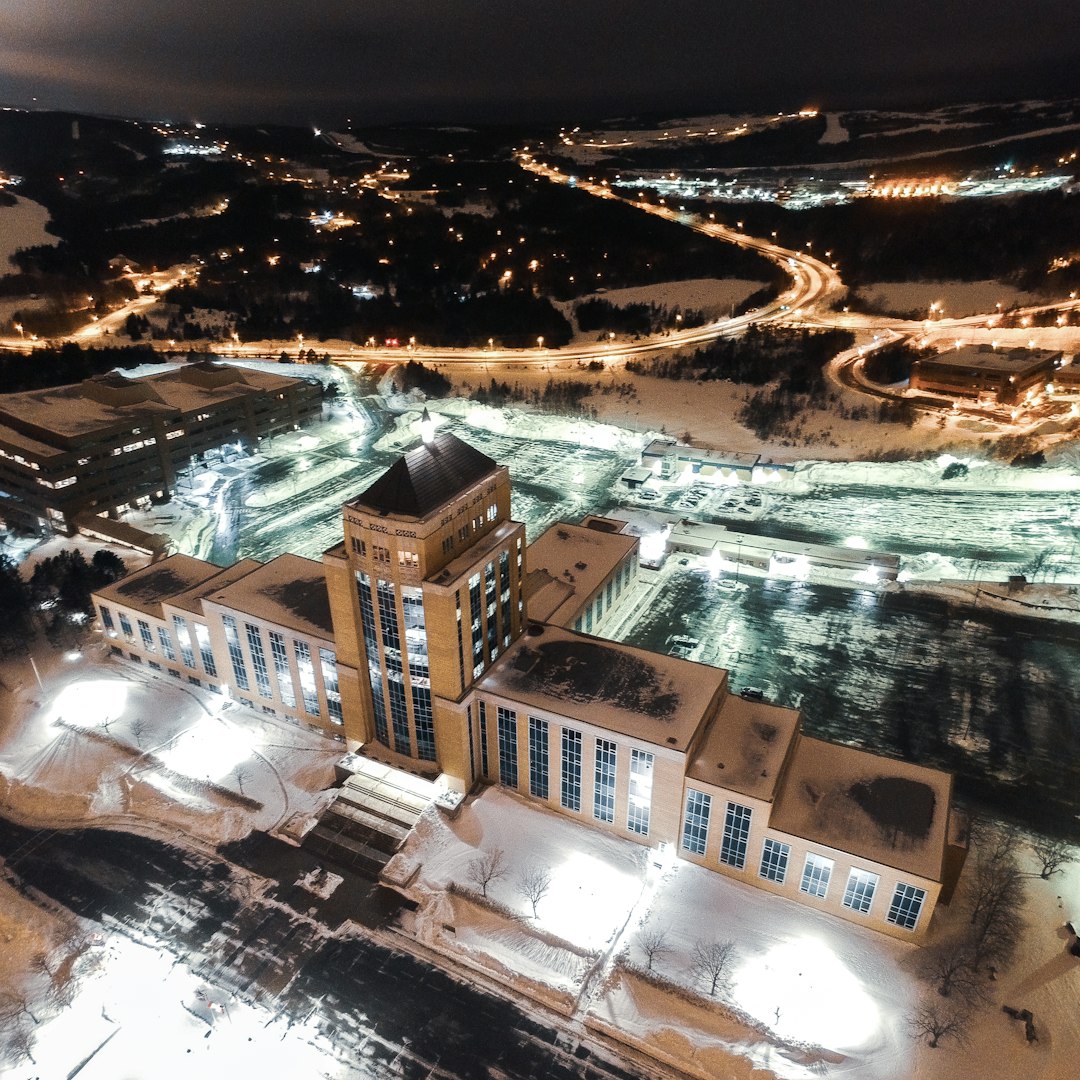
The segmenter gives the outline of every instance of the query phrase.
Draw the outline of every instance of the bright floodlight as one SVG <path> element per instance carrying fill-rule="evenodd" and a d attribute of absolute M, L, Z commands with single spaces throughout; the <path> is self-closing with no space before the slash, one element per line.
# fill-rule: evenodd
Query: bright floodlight
<path fill-rule="evenodd" d="M 197 779 L 222 780 L 230 775 L 237 765 L 253 757 L 253 736 L 216 717 L 204 716 L 194 725 L 183 732 L 171 746 L 159 752 L 159 756 L 165 765 L 176 772 Z"/>
<path fill-rule="evenodd" d="M 666 550 L 667 540 L 671 530 L 670 525 L 663 530 L 647 534 L 641 538 L 639 549 L 640 561 L 649 564 L 657 564 L 662 561 Z"/>
<path fill-rule="evenodd" d="M 733 998 L 735 1003 L 785 1039 L 838 1049 L 855 1049 L 875 1036 L 880 1026 L 879 1009 L 857 977 L 827 946 L 817 939 L 803 938 L 775 946 L 764 955 L 751 958 L 736 971 Z"/>
<path fill-rule="evenodd" d="M 429 444 L 433 442 L 435 430 L 435 422 L 430 415 L 426 407 L 423 411 L 419 425 L 422 440 L 424 444 Z"/>
<path fill-rule="evenodd" d="M 869 545 L 866 539 L 860 536 L 848 536 L 843 542 L 844 546 L 854 549 L 867 550 Z"/>
<path fill-rule="evenodd" d="M 805 555 L 791 555 L 779 553 L 771 557 L 768 573 L 770 577 L 784 577 L 802 581 L 808 580 L 810 576 L 810 561 Z"/>
<path fill-rule="evenodd" d="M 66 717 L 84 727 L 94 727 L 121 716 L 126 706 L 129 684 L 122 680 L 81 680 L 68 684 L 55 696 L 48 718 L 51 722 Z"/>

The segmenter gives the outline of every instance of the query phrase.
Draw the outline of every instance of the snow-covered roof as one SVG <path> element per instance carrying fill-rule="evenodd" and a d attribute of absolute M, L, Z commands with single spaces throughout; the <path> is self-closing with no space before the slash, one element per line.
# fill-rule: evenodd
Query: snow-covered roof
<path fill-rule="evenodd" d="M 221 573 L 222 568 L 212 563 L 181 554 L 177 554 L 132 572 L 114 583 L 98 590 L 96 594 L 101 600 L 138 611 L 158 619 L 163 618 L 162 603 L 174 603 L 176 596 L 196 589 Z"/>
<path fill-rule="evenodd" d="M 304 381 L 270 372 L 203 361 L 132 380 L 116 372 L 93 377 L 77 384 L 7 395 L 0 399 L 0 419 L 5 426 L 42 439 L 70 439 L 160 416 L 192 413 L 248 394 L 282 392 Z"/>
<path fill-rule="evenodd" d="M 170 606 L 204 617 L 204 610 L 202 604 L 203 599 L 234 581 L 253 571 L 262 565 L 258 560 L 246 558 L 224 569 L 220 569 L 213 575 L 182 593 L 169 597 L 167 601 Z"/>
<path fill-rule="evenodd" d="M 527 548 L 528 576 L 526 580 L 528 612 L 532 618 L 561 625 L 571 623 L 582 606 L 638 543 L 639 538 L 616 531 L 623 523 L 592 517 L 587 524 L 575 525 L 559 522 L 550 527 Z"/>
<path fill-rule="evenodd" d="M 323 564 L 292 554 L 284 554 L 207 595 L 206 599 L 214 603 L 291 630 L 318 638 L 333 640 L 333 627 Z"/>
<path fill-rule="evenodd" d="M 710 716 L 727 681 L 726 671 L 555 627 L 533 624 L 477 683 L 481 691 L 676 751 L 685 751 L 703 722 Z"/>
<path fill-rule="evenodd" d="M 799 726 L 799 712 L 795 710 L 727 694 L 716 716 L 709 725 L 687 769 L 688 778 L 766 801 L 774 800 L 778 782 Z"/>
<path fill-rule="evenodd" d="M 794 749 L 769 821 L 772 828 L 932 880 L 941 881 L 951 803 L 952 777 L 945 772 L 802 736 Z"/>
<path fill-rule="evenodd" d="M 1054 351 L 1019 348 L 1001 351 L 985 345 L 972 345 L 957 349 L 950 349 L 930 357 L 916 361 L 916 368 L 929 369 L 937 367 L 975 369 L 989 373 L 997 373 L 1021 375 L 1039 369 L 1060 359 L 1062 354 Z"/>

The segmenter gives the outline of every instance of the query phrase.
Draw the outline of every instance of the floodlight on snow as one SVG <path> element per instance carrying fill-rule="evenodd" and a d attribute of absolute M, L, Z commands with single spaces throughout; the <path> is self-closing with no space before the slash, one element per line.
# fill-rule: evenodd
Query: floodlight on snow
<path fill-rule="evenodd" d="M 254 734 L 242 730 L 218 717 L 203 716 L 193 725 L 181 733 L 169 747 L 159 751 L 158 755 L 166 767 L 178 773 L 200 780 L 220 781 L 226 778 L 242 763 L 254 757 Z"/>
<path fill-rule="evenodd" d="M 79 680 L 64 687 L 55 697 L 47 718 L 51 722 L 66 716 L 85 727 L 96 727 L 121 716 L 127 704 L 129 685 L 125 680 Z"/>
<path fill-rule="evenodd" d="M 843 542 L 843 546 L 854 549 L 863 550 L 867 550 L 869 545 L 866 539 L 860 536 L 853 536 L 846 537 Z"/>
<path fill-rule="evenodd" d="M 769 577 L 782 577 L 802 581 L 808 580 L 811 570 L 809 559 L 804 555 L 778 553 L 771 556 L 768 573 Z"/>
<path fill-rule="evenodd" d="M 431 416 L 426 406 L 422 413 L 419 425 L 422 442 L 425 444 L 432 444 L 435 432 L 435 422 Z"/>
<path fill-rule="evenodd" d="M 855 573 L 852 580 L 861 583 L 875 586 L 879 584 L 881 579 L 881 571 L 879 567 L 875 565 L 870 565 L 860 571 Z"/>
<path fill-rule="evenodd" d="M 777 945 L 764 954 L 749 959 L 736 970 L 732 997 L 736 1005 L 765 1024 L 784 1039 L 837 1049 L 852 1050 L 868 1043 L 878 1032 L 881 1025 L 880 1011 L 859 979 L 829 947 L 816 938 L 802 938 Z"/>
<path fill-rule="evenodd" d="M 670 524 L 662 530 L 644 535 L 641 539 L 639 549 L 640 561 L 647 564 L 659 564 L 663 559 L 666 552 L 667 543 L 671 530 Z"/>

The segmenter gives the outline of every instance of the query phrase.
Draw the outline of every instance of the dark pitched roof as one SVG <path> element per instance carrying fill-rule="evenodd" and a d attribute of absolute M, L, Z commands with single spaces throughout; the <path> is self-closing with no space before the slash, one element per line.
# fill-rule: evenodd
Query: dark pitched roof
<path fill-rule="evenodd" d="M 435 437 L 431 443 L 422 444 L 402 457 L 354 501 L 356 505 L 386 514 L 397 514 L 419 518 L 425 516 L 496 469 L 496 462 L 448 432 Z"/>

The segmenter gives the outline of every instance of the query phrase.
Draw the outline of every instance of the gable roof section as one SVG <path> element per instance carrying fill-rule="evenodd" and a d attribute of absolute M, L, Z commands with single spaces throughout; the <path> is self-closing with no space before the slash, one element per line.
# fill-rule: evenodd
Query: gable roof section
<path fill-rule="evenodd" d="M 423 518 L 498 468 L 496 462 L 450 433 L 445 433 L 403 455 L 373 484 L 354 501 L 353 505 L 381 513 L 417 518 Z"/>

